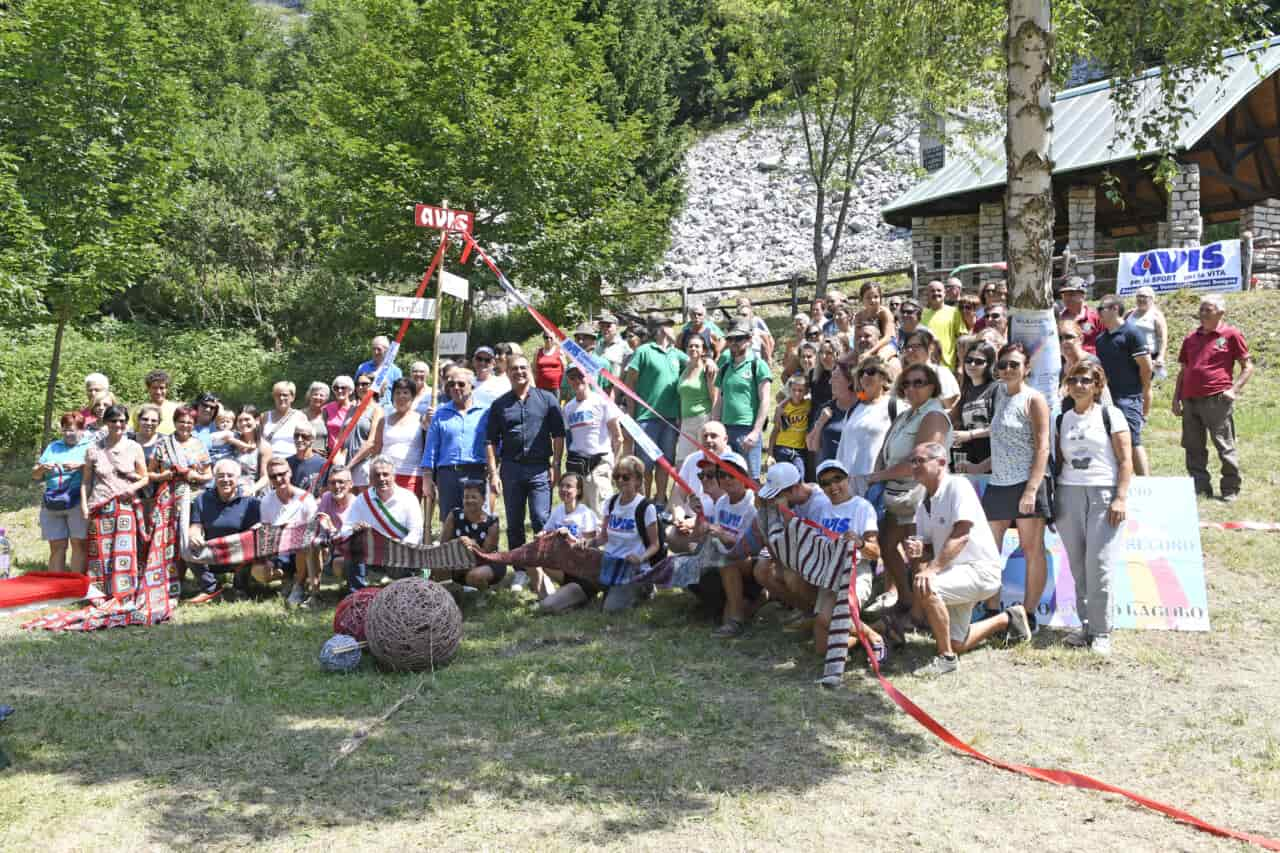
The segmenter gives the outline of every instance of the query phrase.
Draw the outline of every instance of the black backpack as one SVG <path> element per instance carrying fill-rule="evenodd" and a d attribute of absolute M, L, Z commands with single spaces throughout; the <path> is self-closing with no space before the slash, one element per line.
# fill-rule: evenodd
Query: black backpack
<path fill-rule="evenodd" d="M 648 536 L 647 526 L 644 522 L 644 517 L 649 506 L 654 505 L 659 516 L 656 526 L 657 528 L 659 547 L 657 552 L 650 558 L 649 563 L 651 567 L 657 565 L 668 556 L 664 527 L 661 517 L 661 510 L 648 499 L 643 496 L 635 508 L 635 521 L 637 530 L 646 551 L 650 544 Z M 615 494 L 609 498 L 606 508 L 606 516 L 611 515 L 619 496 Z"/>

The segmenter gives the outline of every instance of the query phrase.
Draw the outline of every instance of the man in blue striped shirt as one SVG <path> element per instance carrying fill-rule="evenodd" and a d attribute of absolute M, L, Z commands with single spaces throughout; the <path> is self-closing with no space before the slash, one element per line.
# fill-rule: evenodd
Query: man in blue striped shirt
<path fill-rule="evenodd" d="M 424 495 L 430 499 L 438 488 L 439 494 L 435 495 L 442 525 L 448 513 L 462 505 L 461 480 L 473 480 L 484 482 L 486 469 L 486 434 L 490 407 L 477 404 L 473 397 L 474 373 L 468 369 L 455 366 L 447 375 L 445 387 L 451 401 L 438 408 L 427 432 L 421 465 L 424 470 Z"/>

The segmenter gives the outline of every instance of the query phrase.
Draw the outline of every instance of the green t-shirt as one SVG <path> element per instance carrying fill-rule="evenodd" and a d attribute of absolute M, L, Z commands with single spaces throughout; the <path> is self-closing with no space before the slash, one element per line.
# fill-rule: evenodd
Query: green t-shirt
<path fill-rule="evenodd" d="M 772 378 L 770 369 L 764 361 L 752 352 L 740 363 L 734 364 L 732 357 L 721 359 L 715 385 L 720 389 L 722 411 L 721 422 L 727 426 L 753 426 L 762 405 L 768 404 L 766 400 L 762 400 L 758 392 L 760 383 Z"/>
<path fill-rule="evenodd" d="M 942 352 L 942 362 L 950 371 L 955 369 L 956 345 L 957 339 L 967 331 L 960 310 L 954 306 L 945 305 L 937 310 L 925 308 L 921 316 L 921 323 L 928 327 L 938 341 Z"/>
<path fill-rule="evenodd" d="M 688 360 L 688 356 L 673 346 L 665 350 L 652 343 L 646 343 L 638 348 L 627 365 L 628 370 L 634 369 L 637 375 L 634 392 L 668 420 L 677 421 L 680 416 L 680 403 L 678 385 L 682 371 Z M 636 420 L 641 421 L 654 419 L 654 414 L 646 408 L 637 406 Z"/>

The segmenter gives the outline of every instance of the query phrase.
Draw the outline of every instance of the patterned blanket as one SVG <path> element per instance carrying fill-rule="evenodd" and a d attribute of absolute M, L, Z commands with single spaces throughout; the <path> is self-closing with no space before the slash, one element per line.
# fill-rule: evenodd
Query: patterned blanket
<path fill-rule="evenodd" d="M 830 534 L 794 517 L 784 522 L 776 511 L 764 513 L 767 523 L 770 555 L 785 567 L 797 572 L 809 583 L 817 587 L 835 591 L 835 602 L 830 624 L 824 668 L 824 678 L 842 676 L 845 668 L 852 622 L 849 598 L 857 550 L 847 539 L 832 538 Z"/>
<path fill-rule="evenodd" d="M 269 557 L 294 553 L 327 540 L 314 519 L 304 525 L 282 526 L 262 526 L 237 534 L 233 534 L 207 541 L 202 548 L 192 550 L 185 556 L 188 562 L 212 565 L 235 565 Z"/>
<path fill-rule="evenodd" d="M 371 529 L 365 529 L 344 540 L 335 543 L 335 549 L 349 560 L 375 566 L 394 568 L 461 571 L 472 568 L 476 563 L 472 551 L 459 539 L 437 546 L 426 546 L 407 544 L 390 539 Z"/>
<path fill-rule="evenodd" d="M 504 564 L 520 567 L 533 566 L 562 571 L 570 576 L 594 581 L 598 579 L 600 573 L 602 550 L 582 544 L 573 545 L 562 536 L 552 535 L 537 538 L 516 549 L 492 553 L 474 552 L 481 563 Z"/>

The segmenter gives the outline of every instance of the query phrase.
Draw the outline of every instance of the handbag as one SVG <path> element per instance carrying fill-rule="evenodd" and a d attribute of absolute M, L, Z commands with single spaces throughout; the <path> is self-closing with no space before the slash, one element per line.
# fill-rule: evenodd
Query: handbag
<path fill-rule="evenodd" d="M 78 486 L 73 487 L 64 485 L 57 488 L 45 490 L 43 497 L 43 507 L 51 511 L 65 511 L 80 505 L 80 490 Z"/>

